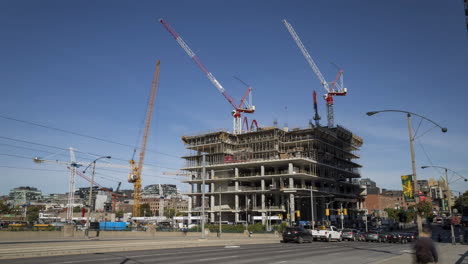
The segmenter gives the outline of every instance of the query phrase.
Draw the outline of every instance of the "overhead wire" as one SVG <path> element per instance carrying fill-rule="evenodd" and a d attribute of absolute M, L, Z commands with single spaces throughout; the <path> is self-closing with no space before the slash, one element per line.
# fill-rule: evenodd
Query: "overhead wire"
<path fill-rule="evenodd" d="M 135 146 L 114 141 L 93 136 L 75 132 L 59 128 L 49 126 L 40 124 L 33 122 L 22 120 L 2 115 L 0 115 L 0 119 L 1 118 L 26 124 L 40 127 L 48 129 L 55 130 L 60 132 L 72 134 L 78 136 L 84 137 L 96 140 L 114 144 L 131 148 L 135 148 Z M 162 152 L 149 149 L 146 150 L 146 151 L 155 153 L 167 156 L 177 158 L 181 158 L 178 156 Z"/>
<path fill-rule="evenodd" d="M 61 147 L 49 145 L 46 144 L 29 141 L 24 140 L 16 139 L 9 137 L 0 136 L 0 138 L 14 141 L 19 142 L 36 145 L 52 148 L 61 150 L 65 151 L 69 151 L 69 149 Z M 178 170 L 177 168 L 173 168 L 165 167 L 145 162 L 144 165 L 147 166 L 151 166 L 156 167 L 173 170 Z M 103 156 L 103 155 L 84 152 L 77 150 L 73 150 L 77 153 L 81 153 L 94 156 Z M 126 162 L 128 162 L 128 160 L 122 158 L 116 157 L 112 157 L 113 160 L 118 160 Z M 53 152 L 48 152 L 51 153 Z M 88 159 L 91 160 L 93 159 Z"/>

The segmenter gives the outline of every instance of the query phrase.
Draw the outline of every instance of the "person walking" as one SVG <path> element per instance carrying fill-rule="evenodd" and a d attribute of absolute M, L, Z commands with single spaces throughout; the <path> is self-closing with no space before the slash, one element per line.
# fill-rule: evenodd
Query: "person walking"
<path fill-rule="evenodd" d="M 431 230 L 427 227 L 423 227 L 423 231 L 420 235 L 419 239 L 416 242 L 414 246 L 415 252 L 415 263 L 419 264 L 434 263 L 438 263 L 438 254 L 434 243 L 431 238 Z"/>

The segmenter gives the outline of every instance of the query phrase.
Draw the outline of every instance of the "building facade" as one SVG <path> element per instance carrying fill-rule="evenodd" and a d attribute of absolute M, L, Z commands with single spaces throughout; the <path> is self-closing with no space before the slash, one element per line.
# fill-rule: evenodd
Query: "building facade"
<path fill-rule="evenodd" d="M 9 198 L 9 204 L 14 207 L 17 206 L 22 206 L 28 204 L 32 202 L 37 202 L 42 200 L 42 192 L 36 188 L 27 186 L 15 188 L 11 190 L 10 189 Z"/>
<path fill-rule="evenodd" d="M 341 126 L 335 128 L 317 127 L 290 130 L 273 127 L 260 129 L 256 131 L 235 135 L 225 131 L 182 137 L 189 154 L 183 157 L 186 161 L 185 169 L 190 175 L 186 181 L 190 186 L 188 194 L 189 199 L 187 212 L 190 220 L 194 216 L 200 216 L 203 203 L 209 223 L 218 221 L 218 213 L 222 214 L 222 221 L 232 223 L 266 223 L 267 219 L 286 219 L 291 222 L 304 221 L 320 221 L 336 219 L 336 210 L 342 207 L 348 209 L 349 218 L 355 218 L 357 214 L 357 204 L 361 190 L 360 186 L 352 180 L 360 177 L 360 165 L 354 162 L 359 158 L 359 149 L 363 142 L 362 139 Z M 326 207 L 331 215 L 326 215 Z M 204 191 L 206 200 L 202 201 Z"/>

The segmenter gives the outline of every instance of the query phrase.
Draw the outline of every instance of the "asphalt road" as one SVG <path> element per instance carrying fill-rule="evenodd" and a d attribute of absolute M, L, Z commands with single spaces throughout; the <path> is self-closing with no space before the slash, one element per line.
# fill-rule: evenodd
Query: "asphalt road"
<path fill-rule="evenodd" d="M 343 264 L 364 263 L 376 263 L 403 254 L 409 254 L 411 244 L 385 244 L 361 242 L 314 242 L 302 244 L 287 243 L 228 246 L 222 246 L 191 248 L 149 250 L 118 252 L 46 257 L 0 260 L 0 263 L 17 264 L 88 264 L 92 263 L 107 264 L 126 264 L 169 263 L 173 264 L 198 263 L 209 264 L 213 263 L 232 264 L 255 263 L 267 263 L 271 264 L 290 263 L 304 264 L 317 263 Z"/>

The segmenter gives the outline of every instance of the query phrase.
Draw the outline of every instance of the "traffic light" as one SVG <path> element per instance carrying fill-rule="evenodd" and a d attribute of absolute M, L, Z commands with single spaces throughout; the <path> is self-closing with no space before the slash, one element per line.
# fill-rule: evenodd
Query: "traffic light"
<path fill-rule="evenodd" d="M 329 216 L 330 214 L 330 210 L 328 209 L 327 208 L 325 212 L 326 216 Z"/>
<path fill-rule="evenodd" d="M 348 212 L 346 208 L 344 210 L 343 208 L 343 213 L 344 215 L 348 215 Z"/>
<path fill-rule="evenodd" d="M 300 217 L 300 211 L 298 209 L 296 212 L 296 217 Z"/>
<path fill-rule="evenodd" d="M 337 215 L 341 215 L 341 209 L 337 209 Z"/>

